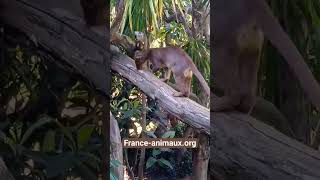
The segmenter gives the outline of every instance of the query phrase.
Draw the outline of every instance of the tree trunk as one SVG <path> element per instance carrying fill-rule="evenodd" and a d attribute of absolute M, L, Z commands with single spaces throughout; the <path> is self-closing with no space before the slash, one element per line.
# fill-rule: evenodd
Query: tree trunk
<path fill-rule="evenodd" d="M 209 143 L 209 139 L 207 135 L 203 134 L 199 134 L 197 138 L 199 139 L 199 143 L 197 148 L 193 150 L 193 164 L 192 162 L 193 167 L 192 174 L 193 180 L 207 180 L 208 170 L 209 156 L 210 152 Z"/>
<path fill-rule="evenodd" d="M 111 160 L 118 160 L 121 164 L 121 166 L 116 168 L 112 168 L 112 171 L 116 174 L 118 179 L 121 180 L 125 179 L 124 178 L 124 174 L 123 157 L 123 150 L 121 138 L 120 133 L 120 131 L 117 120 L 114 117 L 110 111 L 110 134 L 111 152 Z"/>
<path fill-rule="evenodd" d="M 147 102 L 147 98 L 145 94 L 142 94 L 142 103 L 141 120 L 141 124 L 142 128 L 141 137 L 144 138 L 145 138 L 146 125 L 146 121 L 147 107 L 146 108 Z M 138 169 L 138 178 L 139 180 L 143 180 L 144 178 L 144 173 L 145 155 L 146 150 L 145 148 L 141 148 L 140 151 L 140 157 Z"/>

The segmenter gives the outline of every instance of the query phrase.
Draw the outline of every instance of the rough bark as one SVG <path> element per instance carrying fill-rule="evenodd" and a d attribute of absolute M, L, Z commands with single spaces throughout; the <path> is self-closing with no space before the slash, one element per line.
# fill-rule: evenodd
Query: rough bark
<path fill-rule="evenodd" d="M 144 94 L 142 94 L 142 102 L 141 119 L 141 123 L 142 131 L 141 136 L 142 138 L 146 138 L 146 135 L 144 133 L 146 130 L 146 123 L 147 106 L 147 96 Z M 141 148 L 140 151 L 140 156 L 138 168 L 138 180 L 143 180 L 144 178 L 144 169 L 146 153 L 146 149 L 145 148 Z"/>
<path fill-rule="evenodd" d="M 289 180 L 293 179 L 306 180 L 313 180 L 320 179 L 320 153 L 280 133 L 274 129 L 246 115 L 235 113 L 211 113 L 213 120 L 211 123 L 211 164 L 210 169 L 211 175 L 217 179 L 247 179 L 245 180 L 257 179 L 276 180 L 274 179 Z"/>
<path fill-rule="evenodd" d="M 198 179 L 201 180 L 207 180 L 209 159 L 210 151 L 209 143 L 209 139 L 207 135 L 203 134 L 199 134 L 197 138 L 199 139 L 198 148 L 193 150 L 193 161 L 192 165 L 193 165 L 192 173 L 193 171 L 192 176 L 194 180 Z"/>

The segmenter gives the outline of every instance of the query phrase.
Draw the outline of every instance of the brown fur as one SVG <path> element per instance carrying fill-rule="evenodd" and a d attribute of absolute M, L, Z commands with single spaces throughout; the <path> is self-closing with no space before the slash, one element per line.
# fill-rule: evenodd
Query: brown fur
<path fill-rule="evenodd" d="M 149 60 L 152 65 L 152 71 L 155 72 L 162 68 L 166 68 L 168 69 L 165 74 L 163 81 L 168 81 L 170 78 L 171 72 L 173 73 L 176 84 L 179 89 L 179 92 L 173 94 L 173 96 L 184 96 L 189 97 L 191 88 L 192 73 L 194 73 L 197 78 L 200 82 L 206 93 L 210 96 L 210 90 L 208 85 L 205 80 L 192 61 L 192 59 L 182 49 L 175 47 L 167 47 L 163 48 L 153 48 L 143 51 L 137 51 L 135 55 L 135 59 L 136 59 L 141 63 L 145 62 L 145 61 Z"/>
<path fill-rule="evenodd" d="M 141 50 L 139 51 L 141 51 L 145 49 L 148 49 L 147 39 L 144 33 L 140 32 L 136 31 L 138 32 L 135 32 L 135 40 L 136 38 L 134 52 Z M 140 59 L 135 59 L 135 63 L 138 70 L 146 70 L 150 67 L 148 67 L 148 63 L 147 62 Z"/>
<path fill-rule="evenodd" d="M 255 103 L 257 83 L 257 75 L 260 62 L 259 62 L 261 50 L 264 38 L 263 35 L 277 48 L 295 74 L 307 96 L 315 107 L 320 111 L 320 87 L 297 49 L 286 33 L 283 30 L 278 22 L 273 15 L 270 9 L 264 0 L 215 0 L 215 14 L 213 19 L 214 25 L 214 40 L 213 67 L 215 90 L 220 91 L 222 97 L 213 97 L 213 111 L 220 111 L 236 109 L 246 113 L 250 112 Z"/>

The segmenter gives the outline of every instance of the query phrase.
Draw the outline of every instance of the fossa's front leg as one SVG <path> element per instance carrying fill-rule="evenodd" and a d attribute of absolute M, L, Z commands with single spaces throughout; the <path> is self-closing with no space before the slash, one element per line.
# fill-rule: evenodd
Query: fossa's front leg
<path fill-rule="evenodd" d="M 167 83 L 170 79 L 172 71 L 170 68 L 168 68 L 164 70 L 164 78 L 161 78 L 160 80 Z"/>

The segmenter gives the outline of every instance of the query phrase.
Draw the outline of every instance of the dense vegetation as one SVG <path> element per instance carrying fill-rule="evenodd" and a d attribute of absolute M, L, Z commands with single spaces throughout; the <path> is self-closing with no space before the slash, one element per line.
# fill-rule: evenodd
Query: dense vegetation
<path fill-rule="evenodd" d="M 177 46 L 182 48 L 188 53 L 204 76 L 208 80 L 210 76 L 210 72 L 209 30 L 209 19 L 208 19 L 210 7 L 209 1 L 204 0 L 198 1 L 194 4 L 189 0 L 169 0 L 139 1 L 129 0 L 124 2 L 124 8 L 120 24 L 119 33 L 129 37 L 134 40 L 134 31 L 144 32 L 147 36 L 149 47 L 153 48 L 169 46 Z M 148 97 L 146 107 L 142 104 L 143 93 L 120 76 L 114 75 L 112 81 L 112 92 L 111 111 L 115 115 L 120 127 L 122 137 L 141 137 L 143 133 L 152 138 L 157 137 L 182 137 L 187 126 L 180 121 L 177 125 L 173 126 L 166 114 L 157 103 Z M 145 176 L 150 177 L 159 177 L 174 179 L 179 179 L 191 174 L 192 162 L 192 153 L 190 149 L 184 154 L 182 160 L 178 162 L 176 158 L 180 151 L 176 149 L 146 149 L 146 160 L 144 168 Z M 141 170 L 138 165 L 144 155 L 144 150 L 134 149 L 124 149 L 125 153 L 125 166 L 129 176 L 137 176 Z M 111 6 L 111 24 L 115 23 L 117 18 L 119 9 L 119 3 L 112 1 Z M 196 81 L 193 81 L 192 91 L 205 101 L 207 100 Z M 146 117 L 143 116 L 144 107 L 147 109 Z M 146 130 L 142 127 L 144 123 L 146 120 Z M 123 49 L 123 53 L 127 53 L 127 49 Z M 159 72 L 158 77 L 163 76 Z M 117 44 L 121 49 L 121 44 Z"/>

